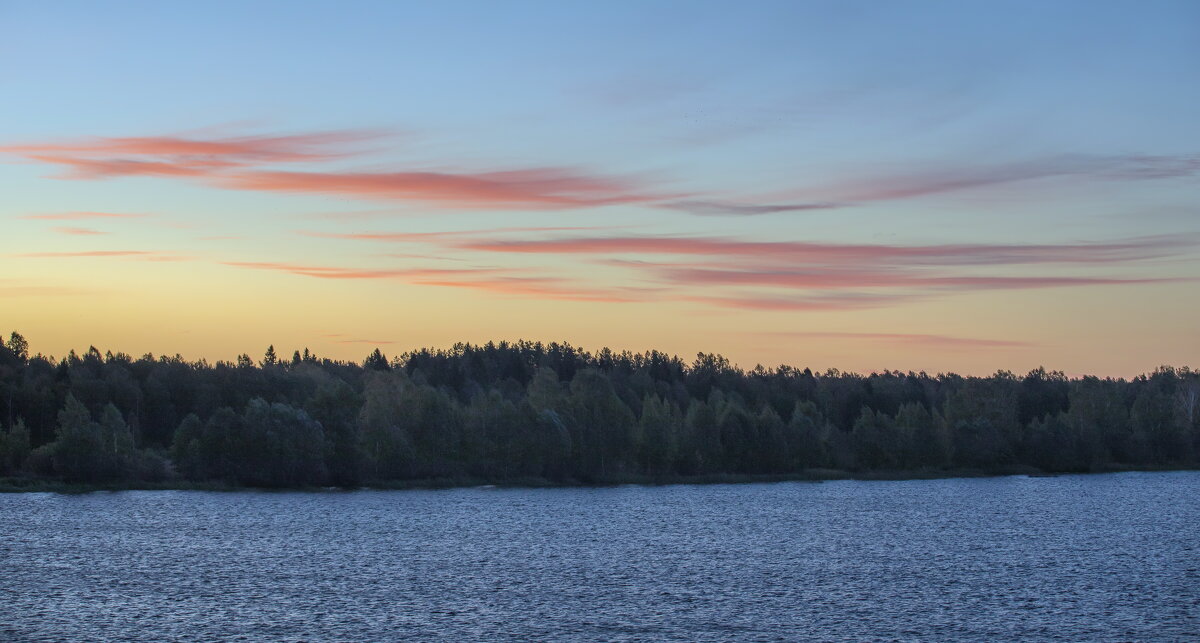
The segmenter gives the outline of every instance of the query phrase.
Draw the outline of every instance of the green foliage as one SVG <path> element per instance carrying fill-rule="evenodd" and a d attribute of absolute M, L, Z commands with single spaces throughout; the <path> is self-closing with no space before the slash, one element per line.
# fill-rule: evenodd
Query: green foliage
<path fill-rule="evenodd" d="M 944 468 L 950 464 L 952 455 L 951 437 L 946 427 L 945 421 L 931 413 L 920 403 L 913 402 L 902 405 L 899 409 L 895 419 L 896 428 L 901 432 L 901 438 L 908 446 L 903 452 L 903 465 L 907 468 Z"/>
<path fill-rule="evenodd" d="M 682 437 L 682 414 L 677 406 L 655 395 L 646 394 L 643 399 L 639 423 L 641 446 L 641 471 L 647 473 L 669 471 L 673 470 L 679 458 Z"/>
<path fill-rule="evenodd" d="M 893 419 L 886 414 L 864 407 L 852 430 L 852 440 L 857 466 L 870 470 L 882 470 L 898 469 L 901 463 L 900 458 L 904 452 L 899 433 L 896 428 Z"/>
<path fill-rule="evenodd" d="M 366 467 L 368 476 L 374 479 L 408 478 L 413 476 L 416 458 L 412 441 L 406 427 L 410 420 L 406 414 L 412 383 L 405 374 L 372 373 L 365 380 L 364 400 L 359 416 L 362 448 L 366 456 Z"/>
<path fill-rule="evenodd" d="M 487 478 L 511 479 L 517 477 L 540 476 L 545 463 L 544 443 L 539 438 L 538 432 L 529 430 L 532 421 L 529 413 L 524 412 L 495 389 L 475 395 L 464 410 L 461 431 L 462 441 L 461 452 L 462 460 L 471 475 Z"/>
<path fill-rule="evenodd" d="M 195 415 L 190 415 L 184 419 L 177 431 L 171 454 L 179 472 L 190 479 L 203 480 L 222 480 L 251 486 L 274 487 L 324 483 L 326 478 L 325 460 L 327 448 L 323 428 L 304 411 L 282 403 L 271 404 L 259 397 L 249 402 L 241 417 L 229 408 L 219 409 L 203 426 Z"/>
<path fill-rule="evenodd" d="M 362 403 L 361 397 L 345 382 L 338 380 L 322 384 L 305 405 L 306 413 L 323 427 L 326 439 L 326 468 L 330 475 L 330 482 L 342 486 L 352 486 L 360 484 L 363 480 L 365 461 L 360 435 L 358 416 Z M 307 351 L 301 361 L 307 361 Z"/>
<path fill-rule="evenodd" d="M 100 422 L 93 421 L 91 413 L 75 396 L 69 394 L 63 407 L 58 414 L 58 423 L 55 441 L 45 446 L 54 473 L 71 482 L 94 482 L 126 479 L 139 480 L 160 479 L 165 476 L 166 465 L 160 458 L 136 448 L 132 433 L 120 411 L 112 403 L 104 405 Z"/>
<path fill-rule="evenodd" d="M 243 415 L 242 430 L 232 442 L 240 449 L 237 454 L 229 454 L 235 466 L 234 474 L 238 483 L 255 486 L 291 486 L 324 482 L 326 478 L 324 459 L 326 445 L 322 427 L 302 410 L 283 403 L 269 403 L 257 397 L 249 403 Z"/>
<path fill-rule="evenodd" d="M 205 437 L 205 426 L 196 414 L 190 414 L 185 417 L 176 430 L 170 453 L 172 459 L 178 472 L 188 479 L 200 480 L 211 477 L 215 477 L 209 467 L 203 447 Z"/>
<path fill-rule="evenodd" d="M 567 425 L 571 432 L 573 447 L 572 458 L 580 475 L 586 478 L 602 478 L 610 474 L 632 470 L 632 463 L 625 458 L 636 441 L 637 428 L 634 415 L 616 394 L 608 378 L 595 369 L 585 369 L 577 373 L 570 383 L 570 393 L 565 403 L 566 415 L 569 419 Z"/>
<path fill-rule="evenodd" d="M 107 461 L 108 455 L 102 429 L 99 424 L 93 422 L 88 409 L 72 395 L 68 395 L 65 406 L 58 414 L 58 428 L 52 458 L 55 471 L 69 481 L 76 482 L 90 482 L 106 479 L 108 471 Z"/>
<path fill-rule="evenodd" d="M 691 363 L 659 353 L 585 352 L 567 344 L 493 343 L 405 353 L 390 360 L 376 349 L 360 364 L 320 359 L 306 349 L 281 363 L 272 345 L 259 366 L 244 354 L 233 363 L 188 362 L 179 357 L 103 353 L 94 347 L 57 361 L 29 353 L 25 339 L 15 332 L 0 348 L 0 452 L 0 475 L 51 476 L 78 483 L 178 479 L 261 486 L 344 485 L 418 479 L 605 481 L 641 477 L 795 474 L 818 469 L 869 471 L 1009 470 L 1090 471 L 1118 467 L 1197 466 L 1200 455 L 1200 372 L 1165 367 L 1133 380 L 1075 378 L 1038 368 L 1021 378 L 1005 371 L 986 378 L 892 372 L 863 375 L 832 370 L 819 374 L 784 366 L 743 371 L 719 355 L 701 354 Z"/>
<path fill-rule="evenodd" d="M 13 475 L 22 470 L 31 450 L 30 434 L 24 423 L 23 419 L 18 418 L 17 423 L 6 432 L 0 431 L 0 475 Z"/>
<path fill-rule="evenodd" d="M 815 403 L 811 401 L 797 401 L 794 406 L 788 428 L 788 432 L 791 437 L 791 444 L 788 470 L 826 468 L 831 466 L 830 456 L 828 452 L 827 427 Z"/>

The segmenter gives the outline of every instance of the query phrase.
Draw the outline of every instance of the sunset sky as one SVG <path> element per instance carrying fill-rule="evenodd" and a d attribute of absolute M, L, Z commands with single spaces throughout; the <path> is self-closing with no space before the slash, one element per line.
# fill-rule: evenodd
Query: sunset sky
<path fill-rule="evenodd" d="M 1026 371 L 1040 365 L 1074 374 L 1132 376 L 1164 364 L 1200 366 L 1200 2 L 616 2 L 40 3 L 0 1 L 0 329 L 21 331 L 36 351 L 61 356 L 73 347 L 222 360 L 309 348 L 321 356 L 359 360 L 377 346 L 390 356 L 412 348 L 521 338 L 616 350 L 722 353 L 743 367 L 785 363 L 822 370 Z"/>

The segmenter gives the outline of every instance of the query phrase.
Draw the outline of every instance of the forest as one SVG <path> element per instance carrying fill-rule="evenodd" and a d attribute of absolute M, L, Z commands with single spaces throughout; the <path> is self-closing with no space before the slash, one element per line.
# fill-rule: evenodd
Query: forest
<path fill-rule="evenodd" d="M 211 483 L 231 486 L 282 487 L 390 485 L 416 481 L 534 484 L 586 484 L 723 479 L 758 476 L 819 477 L 906 473 L 927 476 L 996 473 L 1079 472 L 1196 467 L 1200 458 L 1200 370 L 1165 367 L 1131 379 L 1074 378 L 1040 368 L 1021 376 L 1002 371 L 987 377 L 888 371 L 866 375 L 788 367 L 740 369 L 719 355 L 701 353 L 690 363 L 664 353 L 588 352 L 565 343 L 505 342 L 416 350 L 388 358 L 377 348 L 360 363 L 319 358 L 306 349 L 281 358 L 271 346 L 258 362 L 243 353 L 235 362 L 188 361 L 178 356 L 129 355 L 92 349 L 58 359 L 30 353 L 27 340 L 15 331 L 0 346 L 0 478 L 15 486 L 36 481 L 124 485 Z"/>

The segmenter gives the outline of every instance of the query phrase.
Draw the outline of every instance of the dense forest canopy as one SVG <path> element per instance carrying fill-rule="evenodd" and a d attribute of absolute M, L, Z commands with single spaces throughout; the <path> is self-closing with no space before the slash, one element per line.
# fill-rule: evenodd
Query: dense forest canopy
<path fill-rule="evenodd" d="M 89 351 L 59 359 L 29 354 L 28 342 L 16 331 L 0 347 L 0 474 L 75 482 L 210 481 L 259 486 L 344 485 L 424 479 L 529 480 L 587 483 L 634 479 L 670 479 L 718 474 L 801 474 L 807 471 L 1034 471 L 1067 472 L 1156 467 L 1195 467 L 1200 456 L 1200 371 L 1166 367 L 1132 379 L 1069 378 L 1040 368 L 1022 377 L 1003 371 L 989 377 L 893 372 L 860 374 L 779 367 L 741 370 L 719 355 L 701 353 L 690 363 L 662 353 L 587 352 L 563 343 L 505 342 L 412 351 L 389 359 L 376 348 L 361 364 L 318 358 L 306 349 L 281 359 L 271 346 L 259 362 L 243 354 L 234 363 Z"/>

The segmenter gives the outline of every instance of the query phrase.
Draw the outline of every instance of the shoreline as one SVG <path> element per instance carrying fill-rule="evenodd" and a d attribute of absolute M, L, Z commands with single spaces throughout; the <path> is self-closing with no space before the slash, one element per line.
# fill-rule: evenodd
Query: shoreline
<path fill-rule="evenodd" d="M 1039 477 L 1056 477 L 1068 475 L 1099 475 L 1117 473 L 1144 472 L 1200 471 L 1196 466 L 1107 467 L 1089 471 L 1048 472 L 1026 467 L 1015 466 L 988 470 L 967 469 L 898 471 L 852 471 L 832 469 L 813 469 L 791 474 L 713 474 L 690 476 L 657 476 L 627 475 L 586 482 L 575 480 L 558 481 L 540 478 L 524 478 L 500 480 L 464 477 L 369 482 L 351 487 L 324 486 L 252 487 L 215 481 L 197 482 L 179 480 L 154 482 L 75 483 L 45 478 L 0 478 L 0 493 L 53 493 L 65 495 L 79 495 L 98 492 L 142 491 L 281 492 L 333 493 L 359 491 L 437 490 L 488 487 L 511 489 L 603 488 L 629 485 L 650 486 L 771 483 L 776 482 L 819 482 L 845 480 L 862 481 L 897 481 L 990 478 L 1016 476 Z"/>

